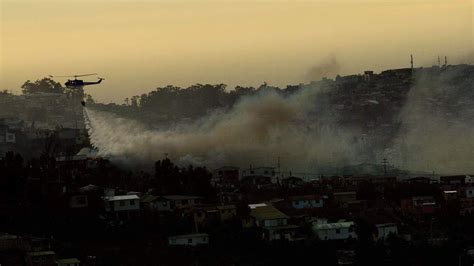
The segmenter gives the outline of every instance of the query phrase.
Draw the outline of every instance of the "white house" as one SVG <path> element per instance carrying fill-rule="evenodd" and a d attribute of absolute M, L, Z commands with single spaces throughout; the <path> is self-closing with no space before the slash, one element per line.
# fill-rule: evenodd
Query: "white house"
<path fill-rule="evenodd" d="M 112 212 L 129 211 L 138 211 L 140 208 L 139 199 L 138 195 L 119 195 L 117 196 L 110 196 L 105 198 L 105 203 L 106 201 L 105 207 L 106 211 Z"/>
<path fill-rule="evenodd" d="M 354 230 L 354 222 L 338 222 L 336 223 L 313 223 L 313 230 L 316 235 L 322 240 L 343 240 L 353 238 L 358 238 Z"/>
<path fill-rule="evenodd" d="M 267 240 L 271 241 L 276 240 L 285 239 L 291 241 L 295 239 L 296 230 L 299 228 L 295 225 L 289 225 L 287 222 L 288 216 L 269 204 L 255 204 L 250 206 L 251 210 L 250 216 L 254 218 L 256 226 L 264 229 L 264 233 L 263 237 Z"/>
<path fill-rule="evenodd" d="M 209 243 L 209 235 L 204 233 L 197 233 L 195 234 L 180 235 L 172 236 L 168 237 L 168 244 L 171 246 L 189 246 L 208 245 Z"/>
<path fill-rule="evenodd" d="M 303 195 L 305 196 L 300 196 L 290 197 L 289 200 L 293 208 L 298 209 L 299 209 L 323 208 L 323 198 L 315 195 Z"/>
<path fill-rule="evenodd" d="M 65 259 L 60 259 L 56 260 L 56 264 L 59 266 L 80 266 L 80 260 L 79 260 L 76 258 L 67 258 Z"/>
<path fill-rule="evenodd" d="M 251 168 L 243 170 L 242 173 L 242 179 L 250 177 L 263 177 L 268 178 L 273 184 L 277 183 L 277 176 L 274 167 L 262 167 L 252 168 L 251 166 Z"/>
<path fill-rule="evenodd" d="M 377 236 L 376 234 L 375 240 L 381 240 L 386 239 L 389 234 L 393 234 L 397 235 L 398 234 L 397 225 L 394 223 L 387 223 L 383 224 L 376 224 L 377 232 Z"/>

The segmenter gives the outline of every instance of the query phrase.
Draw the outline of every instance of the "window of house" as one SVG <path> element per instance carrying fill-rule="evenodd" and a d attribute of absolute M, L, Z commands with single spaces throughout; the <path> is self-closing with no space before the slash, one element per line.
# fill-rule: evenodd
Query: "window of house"
<path fill-rule="evenodd" d="M 191 238 L 189 240 L 188 238 L 188 243 L 191 244 L 193 242 Z"/>
<path fill-rule="evenodd" d="M 188 200 L 181 200 L 181 203 L 184 205 L 188 204 Z"/>
<path fill-rule="evenodd" d="M 125 206 L 125 202 L 123 201 L 119 201 L 119 206 Z"/>
<path fill-rule="evenodd" d="M 254 174 L 254 171 L 250 171 L 250 174 Z"/>
<path fill-rule="evenodd" d="M 268 174 L 268 171 L 266 170 L 265 169 L 264 174 Z"/>
<path fill-rule="evenodd" d="M 130 200 L 130 205 L 135 205 L 135 201 L 134 200 Z"/>
<path fill-rule="evenodd" d="M 340 229 L 336 229 L 336 234 L 340 234 Z"/>
<path fill-rule="evenodd" d="M 207 238 L 205 237 L 201 240 L 205 242 L 206 240 L 207 242 Z"/>

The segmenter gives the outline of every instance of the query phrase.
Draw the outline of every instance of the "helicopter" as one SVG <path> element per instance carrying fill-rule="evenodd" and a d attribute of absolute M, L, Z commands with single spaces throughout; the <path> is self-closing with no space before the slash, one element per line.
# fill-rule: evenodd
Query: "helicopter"
<path fill-rule="evenodd" d="M 71 75 L 73 76 L 54 76 L 50 75 L 51 78 L 62 77 L 74 77 L 74 80 L 72 80 L 68 79 L 65 83 L 66 88 L 73 89 L 81 88 L 85 86 L 92 85 L 100 84 L 104 79 L 100 77 L 98 77 L 98 81 L 96 82 L 84 82 L 83 80 L 79 79 L 76 78 L 81 77 L 89 76 L 98 75 L 97 73 L 93 73 L 94 74 Z"/>

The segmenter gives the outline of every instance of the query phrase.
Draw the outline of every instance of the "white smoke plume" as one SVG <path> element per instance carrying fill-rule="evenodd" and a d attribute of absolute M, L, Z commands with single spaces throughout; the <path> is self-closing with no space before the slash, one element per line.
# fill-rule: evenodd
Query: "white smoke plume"
<path fill-rule="evenodd" d="M 278 156 L 289 170 L 313 170 L 324 165 L 340 166 L 359 162 L 359 147 L 352 132 L 346 132 L 336 126 L 334 116 L 321 96 L 325 88 L 313 88 L 301 89 L 298 93 L 285 97 L 271 90 L 265 90 L 257 95 L 244 97 L 227 113 L 216 113 L 191 124 L 178 126 L 171 129 L 154 130 L 135 121 L 124 119 L 112 114 L 91 109 L 86 110 L 89 121 L 88 125 L 91 142 L 99 150 L 99 154 L 112 160 L 125 161 L 135 164 L 151 164 L 157 160 L 162 159 L 166 153 L 174 161 L 182 165 L 188 164 L 203 165 L 210 167 L 229 165 L 245 167 L 250 164 L 257 165 L 275 166 Z"/>
<path fill-rule="evenodd" d="M 305 76 L 305 80 L 310 82 L 313 81 L 317 81 L 322 79 L 323 78 L 330 78 L 336 76 L 339 72 L 340 74 L 341 66 L 335 55 L 329 55 L 329 56 L 318 63 L 312 66 L 307 72 Z"/>
<path fill-rule="evenodd" d="M 403 131 L 396 141 L 396 146 L 400 151 L 399 156 L 396 160 L 398 165 L 406 169 L 415 170 L 433 171 L 437 174 L 474 174 L 474 168 L 474 107 L 474 73 L 469 74 L 466 67 L 459 66 L 455 67 L 449 67 L 431 71 L 426 70 L 415 75 L 415 82 L 408 95 L 407 101 L 400 115 Z"/>

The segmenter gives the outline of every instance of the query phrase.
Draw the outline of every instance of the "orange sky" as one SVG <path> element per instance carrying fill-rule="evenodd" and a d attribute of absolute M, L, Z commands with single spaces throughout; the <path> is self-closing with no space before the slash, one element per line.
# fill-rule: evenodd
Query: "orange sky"
<path fill-rule="evenodd" d="M 207 1 L 203 0 L 185 1 L 130 1 L 102 0 L 66 1 L 0 0 L 1 18 L 0 88 L 20 92 L 19 88 L 26 79 L 34 80 L 52 74 L 58 75 L 97 72 L 106 78 L 103 84 L 85 89 L 99 101 L 122 102 L 124 98 L 147 92 L 156 87 L 171 84 L 186 86 L 196 83 L 226 83 L 233 87 L 237 84 L 257 86 L 264 81 L 279 86 L 306 81 L 304 76 L 310 68 L 333 54 L 341 65 L 341 74 L 357 73 L 369 69 L 378 71 L 386 68 L 409 67 L 409 54 L 415 55 L 415 64 L 428 66 L 435 63 L 438 55 L 447 55 L 452 63 L 467 62 L 466 55 L 472 53 L 474 36 L 473 0 L 396 0 L 270 1 Z"/>

